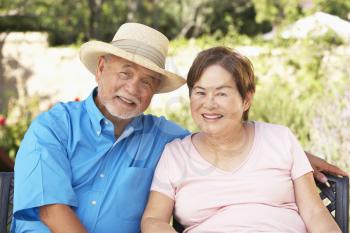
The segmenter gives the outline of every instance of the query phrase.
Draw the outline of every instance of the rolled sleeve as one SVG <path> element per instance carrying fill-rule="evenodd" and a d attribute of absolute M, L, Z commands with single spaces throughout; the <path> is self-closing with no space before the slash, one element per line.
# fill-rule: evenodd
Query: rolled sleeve
<path fill-rule="evenodd" d="M 292 163 L 291 176 L 293 180 L 295 180 L 301 176 L 313 171 L 312 167 L 306 155 L 298 141 L 294 135 L 290 130 L 288 130 L 288 134 L 290 143 L 290 150 L 292 157 Z"/>
<path fill-rule="evenodd" d="M 151 187 L 151 191 L 156 191 L 161 193 L 167 196 L 173 200 L 175 199 L 175 190 L 172 184 L 170 177 L 170 172 L 168 164 L 169 162 L 168 160 L 171 155 L 170 153 L 171 153 L 166 146 L 160 159 L 158 163 L 154 174 L 152 183 Z"/>
<path fill-rule="evenodd" d="M 67 128 L 62 120 L 58 121 L 48 114 L 44 114 L 33 122 L 22 141 L 21 145 L 16 157 L 15 168 L 14 203 L 14 218 L 21 220 L 30 220 L 34 221 L 39 220 L 39 207 L 50 204 L 65 204 L 70 206 L 77 207 L 78 203 L 72 184 L 72 174 L 69 159 L 65 147 L 67 140 Z"/>

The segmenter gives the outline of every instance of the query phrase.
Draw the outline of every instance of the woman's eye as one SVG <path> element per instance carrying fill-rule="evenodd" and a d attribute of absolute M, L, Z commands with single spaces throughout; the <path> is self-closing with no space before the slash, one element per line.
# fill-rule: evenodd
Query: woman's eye
<path fill-rule="evenodd" d="M 216 95 L 220 96 L 227 96 L 227 94 L 222 92 L 221 92 Z"/>
<path fill-rule="evenodd" d="M 196 95 L 200 95 L 201 96 L 206 94 L 204 93 L 206 92 L 199 91 L 195 92 Z"/>

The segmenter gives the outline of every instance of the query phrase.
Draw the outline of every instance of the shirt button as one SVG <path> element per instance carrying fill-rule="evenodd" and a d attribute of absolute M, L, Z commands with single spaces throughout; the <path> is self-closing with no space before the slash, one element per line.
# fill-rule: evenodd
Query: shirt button
<path fill-rule="evenodd" d="M 91 202 L 92 205 L 96 205 L 98 203 L 94 200 L 92 201 Z"/>
<path fill-rule="evenodd" d="M 102 172 L 100 175 L 100 178 L 104 178 L 105 176 Z"/>
<path fill-rule="evenodd" d="M 106 120 L 104 121 L 107 126 L 109 124 L 108 120 Z"/>
<path fill-rule="evenodd" d="M 98 131 L 96 132 L 98 136 L 101 134 L 101 131 Z"/>

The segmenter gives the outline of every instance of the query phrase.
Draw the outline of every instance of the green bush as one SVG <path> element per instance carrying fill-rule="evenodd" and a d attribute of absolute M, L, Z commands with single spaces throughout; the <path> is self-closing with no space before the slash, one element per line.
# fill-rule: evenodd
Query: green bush
<path fill-rule="evenodd" d="M 23 137 L 31 122 L 34 118 L 39 112 L 39 99 L 36 97 L 32 98 L 28 98 L 25 102 L 18 101 L 20 100 L 11 99 L 8 104 L 7 112 L 3 114 L 0 114 L 0 148 L 4 149 L 9 154 L 10 158 L 14 159 Z"/>
<path fill-rule="evenodd" d="M 259 55 L 250 57 L 253 63 L 257 80 L 257 86 L 253 104 L 250 113 L 250 119 L 255 120 L 286 125 L 295 133 L 304 148 L 318 155 L 339 166 L 349 170 L 350 166 L 347 157 L 350 153 L 350 97 L 347 92 L 350 85 L 350 69 L 348 65 L 350 58 L 350 47 L 345 45 L 334 33 L 329 32 L 325 36 L 318 38 L 308 38 L 300 40 L 293 39 L 287 40 L 278 37 L 269 42 L 253 39 L 247 40 L 243 37 L 236 37 L 235 44 L 231 42 L 224 45 L 236 48 L 245 45 L 258 45 Z M 176 121 L 183 126 L 192 130 L 196 130 L 191 118 L 188 106 L 188 98 L 184 96 L 184 100 L 180 101 L 181 106 L 167 111 L 161 111 L 153 109 L 153 113 L 165 115 L 169 119 Z M 230 41 L 228 37 L 219 39 L 207 36 L 203 36 L 193 44 L 201 48 L 216 46 L 223 41 Z M 177 43 L 182 49 L 187 43 L 182 39 L 181 43 Z"/>

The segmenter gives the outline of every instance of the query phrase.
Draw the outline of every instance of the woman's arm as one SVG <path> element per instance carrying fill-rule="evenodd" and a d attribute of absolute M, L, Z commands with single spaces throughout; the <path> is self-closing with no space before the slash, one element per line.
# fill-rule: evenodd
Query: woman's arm
<path fill-rule="evenodd" d="M 336 223 L 322 202 L 317 191 L 316 185 L 314 181 L 313 176 L 311 172 L 310 172 L 294 180 L 294 189 L 296 198 L 296 202 L 299 209 L 300 214 L 307 227 L 308 231 L 311 233 L 341 233 L 341 231 Z"/>
<path fill-rule="evenodd" d="M 174 206 L 174 200 L 163 194 L 155 191 L 151 191 L 147 206 L 143 215 L 141 223 L 141 229 L 142 233 L 177 233 L 170 225 L 170 219 L 172 215 Z"/>

